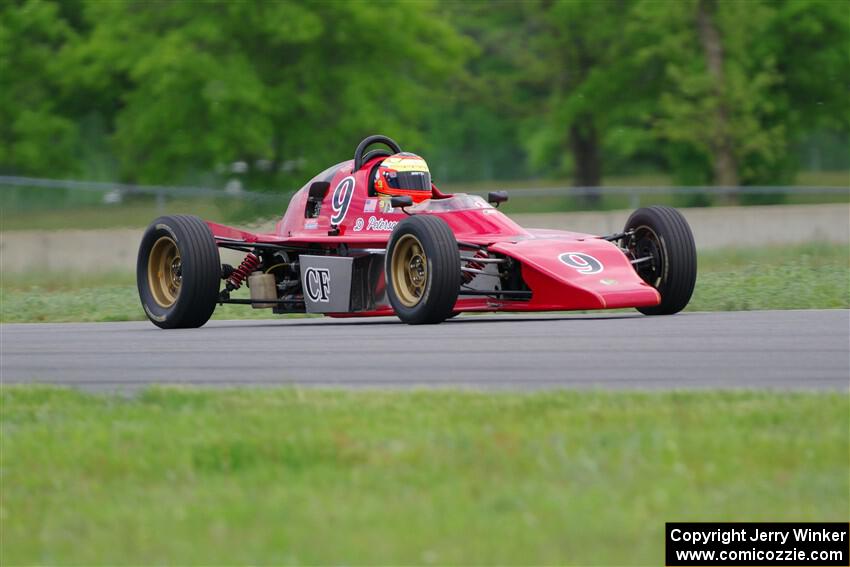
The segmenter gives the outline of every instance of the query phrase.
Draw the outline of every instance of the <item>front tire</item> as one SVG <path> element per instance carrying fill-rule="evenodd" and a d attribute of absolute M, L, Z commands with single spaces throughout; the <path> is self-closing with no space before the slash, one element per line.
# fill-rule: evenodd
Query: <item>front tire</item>
<path fill-rule="evenodd" d="M 460 257 L 457 242 L 449 226 L 440 218 L 428 215 L 419 215 L 406 218 L 394 229 L 388 244 L 385 267 L 388 297 L 397 316 L 404 322 L 410 324 L 428 324 L 439 323 L 451 316 L 458 297 L 460 282 Z"/>
<path fill-rule="evenodd" d="M 144 233 L 140 246 L 137 262 L 137 285 L 142 305 L 147 317 L 158 327 L 167 329 L 200 327 L 208 321 L 214 311 L 218 298 L 221 274 L 220 257 L 213 235 L 206 223 L 198 217 L 185 215 L 159 217 L 153 222 Z"/>
<path fill-rule="evenodd" d="M 634 231 L 626 244 L 633 259 L 650 258 L 650 260 L 635 264 L 635 270 L 642 279 L 654 287 L 661 296 L 660 304 L 650 307 L 637 307 L 638 311 L 647 315 L 667 315 L 679 312 L 688 304 L 694 289 L 697 273 L 697 258 L 695 244 L 692 232 L 684 216 L 674 208 L 662 206 L 653 206 L 636 210 L 629 218 L 625 226 L 624 232 Z"/>

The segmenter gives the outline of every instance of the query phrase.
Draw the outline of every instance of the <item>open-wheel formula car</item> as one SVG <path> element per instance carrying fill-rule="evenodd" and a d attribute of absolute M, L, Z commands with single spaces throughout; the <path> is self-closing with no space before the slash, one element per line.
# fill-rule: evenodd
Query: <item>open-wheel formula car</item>
<path fill-rule="evenodd" d="M 143 309 L 154 324 L 163 328 L 199 327 L 208 321 L 218 304 L 239 303 L 280 313 L 321 313 L 332 316 L 395 316 L 410 324 L 439 323 L 461 312 L 583 310 L 633 307 L 648 315 L 673 314 L 683 309 L 690 299 L 696 279 L 696 253 L 692 233 L 684 217 L 673 208 L 653 206 L 636 210 L 619 233 L 603 236 L 561 231 L 522 228 L 496 208 L 508 198 L 504 192 L 490 193 L 487 200 L 475 195 L 442 193 L 432 182 L 427 165 L 419 156 L 404 152 L 391 138 L 370 135 L 357 146 L 354 158 L 326 169 L 295 193 L 273 233 L 253 233 L 184 215 L 158 217 L 144 233 L 137 261 L 137 282 Z M 222 265 L 219 248 L 232 249 L 246 254 L 239 266 Z M 230 294 L 247 282 L 251 299 L 233 299 Z M 377 143 L 391 149 L 371 149 Z"/>

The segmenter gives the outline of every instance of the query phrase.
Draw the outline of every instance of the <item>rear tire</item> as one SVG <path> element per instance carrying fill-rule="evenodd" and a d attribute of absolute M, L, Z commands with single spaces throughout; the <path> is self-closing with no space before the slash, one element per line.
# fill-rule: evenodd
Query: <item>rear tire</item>
<path fill-rule="evenodd" d="M 638 311 L 647 315 L 667 315 L 679 312 L 688 304 L 694 289 L 697 273 L 697 258 L 695 244 L 692 232 L 684 216 L 674 208 L 662 206 L 653 206 L 636 210 L 629 218 L 625 226 L 625 231 L 634 231 L 633 235 L 626 243 L 631 254 L 635 259 L 651 256 L 653 260 L 635 265 L 635 269 L 639 276 L 656 289 L 661 296 L 661 304 L 650 307 L 637 307 Z"/>
<path fill-rule="evenodd" d="M 196 328 L 206 323 L 214 311 L 218 298 L 221 274 L 220 258 L 214 237 L 206 223 L 198 217 L 185 215 L 159 217 L 153 222 L 144 233 L 140 246 L 137 262 L 137 285 L 143 309 L 150 320 L 160 328 Z"/>
<path fill-rule="evenodd" d="M 449 226 L 440 218 L 428 215 L 418 215 L 409 217 L 400 222 L 391 235 L 387 250 L 385 269 L 388 297 L 397 316 L 404 322 L 410 324 L 428 324 L 439 323 L 451 316 L 458 297 L 460 282 L 460 257 L 457 242 Z"/>

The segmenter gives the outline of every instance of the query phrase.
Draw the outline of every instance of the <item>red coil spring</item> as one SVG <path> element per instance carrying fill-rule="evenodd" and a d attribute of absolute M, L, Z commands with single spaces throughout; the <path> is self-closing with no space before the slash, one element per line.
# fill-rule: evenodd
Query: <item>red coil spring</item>
<path fill-rule="evenodd" d="M 484 263 L 476 262 L 473 260 L 468 260 L 466 266 L 467 267 L 479 270 L 484 270 L 486 266 Z M 477 274 L 473 273 L 466 272 L 462 272 L 462 279 L 463 283 L 468 284 L 475 278 Z M 488 258 L 489 254 L 483 250 L 478 250 L 472 258 Z"/>
<path fill-rule="evenodd" d="M 228 279 L 228 287 L 232 290 L 238 289 L 242 283 L 251 273 L 257 269 L 261 262 L 258 256 L 252 253 L 248 253 L 243 260 L 239 267 L 235 269 Z"/>

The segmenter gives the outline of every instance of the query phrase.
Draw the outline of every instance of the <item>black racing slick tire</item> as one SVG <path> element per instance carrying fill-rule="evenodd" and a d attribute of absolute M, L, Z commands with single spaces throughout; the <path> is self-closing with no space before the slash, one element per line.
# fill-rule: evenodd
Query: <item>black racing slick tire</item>
<path fill-rule="evenodd" d="M 158 217 L 146 230 L 141 241 L 137 262 L 137 285 L 142 305 L 147 317 L 158 327 L 166 329 L 199 327 L 205 324 L 213 314 L 218 298 L 221 275 L 220 256 L 212 233 L 206 223 L 198 217 L 186 215 Z"/>
<path fill-rule="evenodd" d="M 427 324 L 440 323 L 451 316 L 458 297 L 460 285 L 460 256 L 457 242 L 449 226 L 440 218 L 428 215 L 417 215 L 406 218 L 395 227 L 388 243 L 385 268 L 388 298 L 397 316 L 404 322 L 410 324 Z"/>
<path fill-rule="evenodd" d="M 652 206 L 636 210 L 627 220 L 624 232 L 634 232 L 625 242 L 633 259 L 652 258 L 634 265 L 639 276 L 657 290 L 661 297 L 661 301 L 657 306 L 636 308 L 642 313 L 648 315 L 667 315 L 677 313 L 686 307 L 693 293 L 697 274 L 697 257 L 693 234 L 684 216 L 674 208 L 662 206 Z"/>

